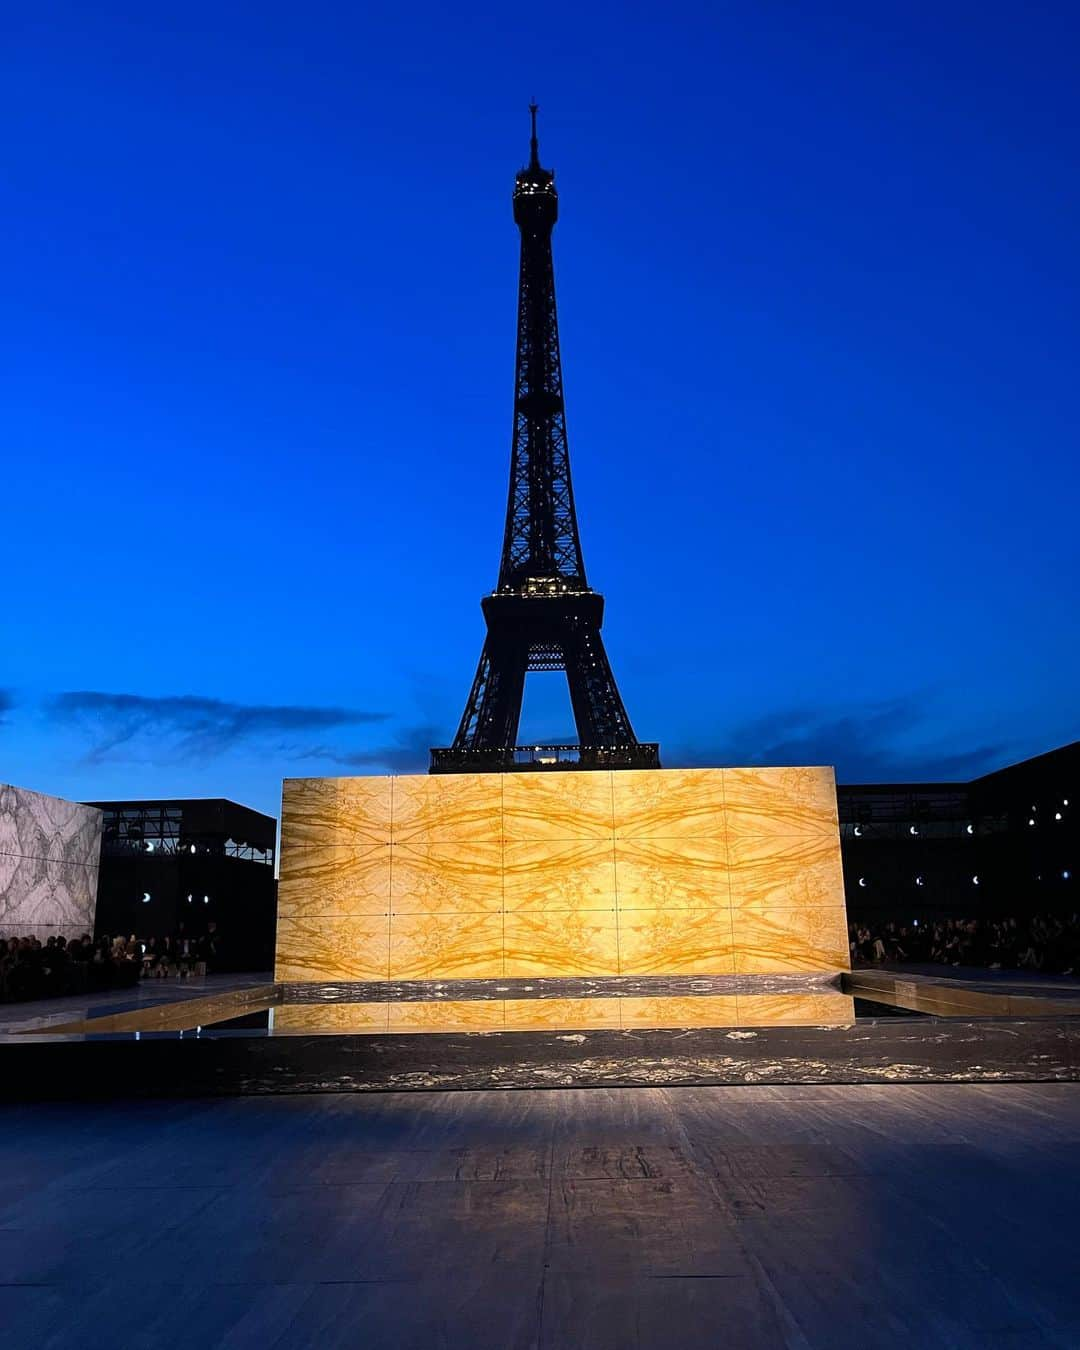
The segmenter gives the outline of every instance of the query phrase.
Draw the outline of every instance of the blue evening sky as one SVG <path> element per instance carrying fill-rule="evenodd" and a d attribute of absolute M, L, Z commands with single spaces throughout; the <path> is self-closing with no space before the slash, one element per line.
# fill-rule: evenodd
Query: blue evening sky
<path fill-rule="evenodd" d="M 508 466 L 517 253 L 509 190 L 527 151 L 527 100 L 539 99 L 542 161 L 556 170 L 562 209 L 554 241 L 571 450 L 589 581 L 607 596 L 606 642 L 638 736 L 661 741 L 664 763 L 835 762 L 841 779 L 971 775 L 1077 737 L 1080 314 L 1080 98 L 1076 73 L 1080 12 L 1074 4 L 840 3 L 409 5 L 238 3 L 44 3 L 9 10 L 0 57 L 5 95 L 2 509 L 7 588 L 0 614 L 0 779 L 70 796 L 227 795 L 276 814 L 283 775 L 423 770 L 428 745 L 452 739 L 482 644 L 481 594 L 496 581 Z M 558 677 L 531 677 L 522 739 L 566 738 L 573 729 Z"/>

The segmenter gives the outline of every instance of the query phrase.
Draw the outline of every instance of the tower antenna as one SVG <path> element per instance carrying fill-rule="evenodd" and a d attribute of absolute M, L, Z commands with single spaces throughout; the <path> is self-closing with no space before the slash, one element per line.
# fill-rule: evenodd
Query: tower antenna
<path fill-rule="evenodd" d="M 530 160 L 529 169 L 536 169 L 540 168 L 538 153 L 538 144 L 536 123 L 538 108 L 538 104 L 533 100 L 529 105 L 531 121 Z"/>

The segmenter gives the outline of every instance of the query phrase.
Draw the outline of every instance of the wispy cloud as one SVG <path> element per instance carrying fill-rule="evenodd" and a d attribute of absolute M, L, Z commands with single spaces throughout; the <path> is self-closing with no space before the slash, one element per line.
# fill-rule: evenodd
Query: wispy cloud
<path fill-rule="evenodd" d="M 402 729 L 393 743 L 352 751 L 345 751 L 324 746 L 314 747 L 296 757 L 306 759 L 318 759 L 341 766 L 360 769 L 378 767 L 397 773 L 423 773 L 428 769 L 430 747 L 445 742 L 446 728 L 433 725 L 418 725 Z"/>
<path fill-rule="evenodd" d="M 959 753 L 940 743 L 921 741 L 920 733 L 927 710 L 927 696 L 919 694 L 842 709 L 806 706 L 781 710 L 738 724 L 724 737 L 705 746 L 688 748 L 683 755 L 669 754 L 664 762 L 685 765 L 744 765 L 835 764 L 840 782 L 927 780 L 964 780 L 1007 763 L 1012 747 L 1005 741 L 981 744 Z"/>
<path fill-rule="evenodd" d="M 155 696 L 82 690 L 60 693 L 45 705 L 46 714 L 53 720 L 83 725 L 93 738 L 87 758 L 94 762 L 109 758 L 139 739 L 152 738 L 157 749 L 183 758 L 215 756 L 242 742 L 253 742 L 386 721 L 387 713 L 336 707 L 244 704 L 196 695 Z"/>

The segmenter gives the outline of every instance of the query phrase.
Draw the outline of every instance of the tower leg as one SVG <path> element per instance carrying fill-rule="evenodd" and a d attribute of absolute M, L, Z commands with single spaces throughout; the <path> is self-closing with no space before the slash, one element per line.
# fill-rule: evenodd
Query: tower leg
<path fill-rule="evenodd" d="M 528 642 L 521 637 L 493 636 L 490 632 L 485 641 L 469 698 L 454 744 L 456 750 L 478 749 L 502 746 L 511 747 L 515 744 L 520 717 L 528 655 Z"/>
<path fill-rule="evenodd" d="M 599 629 L 587 624 L 579 623 L 571 626 L 564 642 L 567 678 L 580 744 L 601 747 L 634 745 L 636 739 L 613 676 Z"/>

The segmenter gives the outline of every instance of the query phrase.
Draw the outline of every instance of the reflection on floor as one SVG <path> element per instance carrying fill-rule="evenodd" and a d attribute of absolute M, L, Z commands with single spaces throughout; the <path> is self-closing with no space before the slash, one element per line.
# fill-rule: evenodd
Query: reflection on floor
<path fill-rule="evenodd" d="M 1074 1016 L 1080 1013 L 1080 981 L 1067 977 L 1037 973 L 995 972 L 976 968 L 928 967 L 859 967 L 844 977 L 844 988 L 860 1000 L 939 1017 L 1000 1017 L 1021 1018 Z"/>
<path fill-rule="evenodd" d="M 283 1347 L 497 1350 L 654 1347 L 849 1350 L 1054 1350 L 1080 1344 L 1080 1295 L 1073 1262 L 1080 1148 L 1080 1085 L 1042 1085 L 627 1089 L 328 1096 L 86 1106 L 13 1106 L 0 1115 L 0 1324 L 11 1347 Z"/>
<path fill-rule="evenodd" d="M 0 1004 L 0 1034 L 48 1029 L 58 1024 L 145 1010 L 171 1003 L 216 996 L 267 985 L 272 982 L 272 973 L 266 972 L 217 974 L 181 978 L 146 979 L 133 988 L 109 990 L 96 993 L 22 1002 Z"/>

